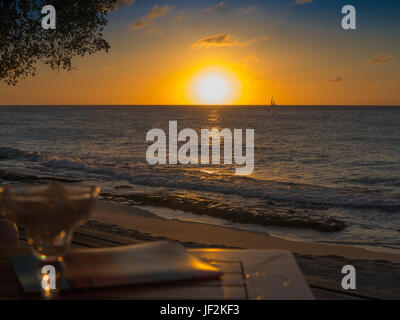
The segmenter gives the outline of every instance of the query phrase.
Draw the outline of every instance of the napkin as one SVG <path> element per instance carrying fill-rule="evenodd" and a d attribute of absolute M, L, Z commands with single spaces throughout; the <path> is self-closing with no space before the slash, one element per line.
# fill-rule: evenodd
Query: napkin
<path fill-rule="evenodd" d="M 65 290 L 74 289 L 146 284 L 221 277 L 222 273 L 215 267 L 188 253 L 180 244 L 170 241 L 158 241 L 139 245 L 105 248 L 88 249 L 70 252 L 64 256 L 65 268 L 61 289 Z M 37 275 L 38 261 L 33 255 L 11 256 L 10 261 L 20 283 L 26 293 L 40 292 L 41 288 Z"/>

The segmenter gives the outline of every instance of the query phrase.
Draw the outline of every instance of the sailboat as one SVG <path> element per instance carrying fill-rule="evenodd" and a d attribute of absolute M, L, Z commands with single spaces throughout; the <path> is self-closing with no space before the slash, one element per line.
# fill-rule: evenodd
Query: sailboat
<path fill-rule="evenodd" d="M 276 107 L 277 106 L 273 95 L 271 98 L 271 102 L 270 106 L 272 107 Z"/>

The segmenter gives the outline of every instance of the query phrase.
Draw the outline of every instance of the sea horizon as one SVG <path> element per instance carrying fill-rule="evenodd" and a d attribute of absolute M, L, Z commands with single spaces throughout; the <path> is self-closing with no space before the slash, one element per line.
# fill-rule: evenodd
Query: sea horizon
<path fill-rule="evenodd" d="M 0 107 L 270 107 L 269 104 L 206 104 L 15 104 L 11 105 L 3 104 L 5 105 L 0 104 Z M 394 104 L 384 104 L 378 105 L 370 104 L 372 105 L 362 104 L 356 105 L 336 104 L 331 105 L 329 104 L 325 105 L 315 104 L 294 104 L 292 105 L 277 105 L 277 107 L 400 107 L 400 105 Z"/>

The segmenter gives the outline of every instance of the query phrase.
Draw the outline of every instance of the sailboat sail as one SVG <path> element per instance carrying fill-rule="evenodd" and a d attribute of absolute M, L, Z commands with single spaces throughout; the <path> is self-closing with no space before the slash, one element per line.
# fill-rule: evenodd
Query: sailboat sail
<path fill-rule="evenodd" d="M 271 106 L 275 106 L 274 107 L 276 106 L 276 102 L 275 101 L 274 96 L 272 96 L 271 101 Z"/>

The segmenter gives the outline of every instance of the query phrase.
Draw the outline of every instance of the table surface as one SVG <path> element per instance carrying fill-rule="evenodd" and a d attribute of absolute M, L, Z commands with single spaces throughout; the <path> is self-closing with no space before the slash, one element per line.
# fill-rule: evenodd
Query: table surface
<path fill-rule="evenodd" d="M 122 287 L 66 291 L 61 293 L 61 299 L 204 299 L 315 299 L 295 261 L 290 252 L 278 250 L 242 250 L 220 249 L 188 249 L 192 254 L 218 267 L 223 273 L 222 279 L 195 281 L 184 281 L 154 285 L 126 286 Z M 13 271 L 8 258 L 12 256 L 29 253 L 29 248 L 0 248 L 0 299 L 37 299 L 41 296 L 24 294 Z"/>
<path fill-rule="evenodd" d="M 17 280 L 11 267 L 8 261 L 8 257 L 17 254 L 23 254 L 29 252 L 26 236 L 20 233 L 19 248 L 15 249 L 3 248 L 0 247 L 0 299 L 22 299 L 37 298 L 23 295 Z M 145 241 L 138 239 L 134 239 L 87 228 L 85 227 L 79 227 L 74 233 L 73 239 L 71 244 L 73 249 L 111 247 L 144 243 Z M 376 293 L 363 290 L 356 293 L 352 293 L 342 290 L 339 284 L 319 277 L 306 276 L 306 280 L 314 295 L 317 299 L 330 300 L 342 300 L 377 299 Z M 214 296 L 219 297 L 223 294 L 227 297 L 234 293 L 238 286 L 224 282 L 225 289 L 221 289 L 221 283 L 219 283 L 219 289 L 210 290 L 204 289 L 208 284 L 204 283 L 202 291 L 197 287 L 200 293 L 195 293 L 183 296 L 186 299 L 195 299 L 199 294 L 203 300 L 206 296 L 212 298 L 211 292 L 218 292 Z M 129 288 L 118 288 L 118 294 L 116 291 L 112 293 L 113 297 L 126 298 L 136 298 L 140 295 L 145 298 L 145 294 L 150 295 L 151 288 L 148 286 L 144 288 L 135 287 L 136 296 L 130 291 L 128 296 Z M 165 292 L 164 297 L 180 297 L 182 290 L 186 290 L 188 286 L 187 282 L 174 286 L 182 289 L 168 290 L 167 286 L 157 292 Z M 258 297 L 251 288 L 249 291 L 241 291 L 243 299 L 257 299 Z M 250 280 L 246 279 L 244 269 L 241 272 L 243 281 L 241 286 L 248 289 Z M 227 269 L 230 263 L 220 263 L 219 267 L 225 271 L 225 281 L 229 278 Z M 81 292 L 79 297 L 95 298 L 94 292 Z M 109 292 L 102 292 L 96 291 L 97 297 L 110 297 Z M 65 294 L 65 298 L 75 298 Z M 202 250 L 210 254 L 209 250 Z M 193 252 L 200 254 L 199 250 Z M 387 299 L 393 299 L 389 295 Z M 379 298 L 384 297 L 379 294 Z M 207 295 L 203 294 L 207 291 Z"/>

